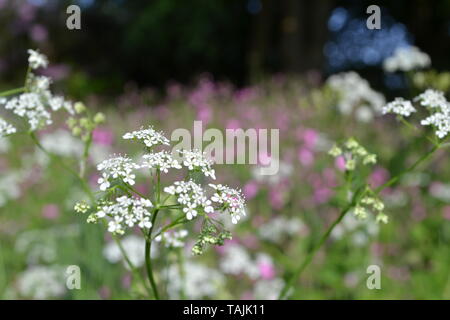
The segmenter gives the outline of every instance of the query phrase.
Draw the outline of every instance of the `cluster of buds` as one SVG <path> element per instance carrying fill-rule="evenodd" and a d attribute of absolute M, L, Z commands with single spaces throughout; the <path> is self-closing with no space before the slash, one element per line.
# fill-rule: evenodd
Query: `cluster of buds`
<path fill-rule="evenodd" d="M 230 232 L 226 230 L 222 229 L 218 229 L 214 224 L 210 223 L 203 227 L 197 241 L 194 245 L 191 252 L 195 255 L 199 255 L 203 254 L 204 249 L 206 245 L 215 245 L 222 246 L 225 240 L 231 240 L 232 236 Z"/>
<path fill-rule="evenodd" d="M 351 138 L 341 145 L 336 144 L 330 149 L 329 154 L 334 157 L 338 157 L 343 156 L 345 161 L 345 169 L 349 171 L 354 171 L 358 162 L 362 163 L 364 165 L 376 164 L 376 155 L 370 153 L 353 138 Z"/>
<path fill-rule="evenodd" d="M 75 115 L 69 117 L 66 122 L 67 126 L 71 129 L 73 135 L 80 138 L 85 142 L 90 139 L 90 137 L 94 129 L 100 124 L 105 123 L 105 117 L 103 113 L 99 112 L 92 116 L 91 116 L 87 107 L 81 102 L 75 102 L 74 107 Z"/>

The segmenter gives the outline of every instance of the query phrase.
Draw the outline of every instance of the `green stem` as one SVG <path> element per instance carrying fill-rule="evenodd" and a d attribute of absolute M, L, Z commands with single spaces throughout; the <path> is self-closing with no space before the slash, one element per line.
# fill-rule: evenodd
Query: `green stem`
<path fill-rule="evenodd" d="M 80 162 L 80 167 L 79 176 L 83 178 L 84 178 L 86 170 L 87 162 L 89 155 L 89 151 L 92 144 L 92 130 L 89 134 L 84 146 L 84 149 L 81 161 Z"/>
<path fill-rule="evenodd" d="M 340 222 L 344 217 L 351 209 L 355 204 L 355 199 L 353 199 L 351 203 L 341 212 L 339 216 L 330 226 L 322 236 L 319 241 L 308 254 L 302 263 L 298 267 L 294 272 L 285 285 L 282 290 L 279 296 L 279 300 L 285 298 L 288 292 L 294 284 L 296 280 L 300 277 L 302 273 L 311 262 L 317 252 L 323 245 L 327 240 L 331 234 L 333 230 Z M 396 182 L 404 175 L 412 171 L 422 163 L 429 159 L 440 147 L 441 143 L 438 143 L 427 153 L 417 160 L 414 164 L 404 171 L 396 176 L 392 178 L 387 182 L 376 189 L 375 193 L 378 194 L 384 189 L 390 186 Z"/>
<path fill-rule="evenodd" d="M 0 92 L 0 97 L 3 97 L 16 94 L 19 93 L 21 93 L 25 91 L 25 87 L 22 87 L 18 88 L 5 91 L 1 93 Z"/>
<path fill-rule="evenodd" d="M 411 166 L 410 167 L 399 174 L 393 177 L 385 183 L 377 188 L 376 191 L 377 194 L 381 192 L 384 189 L 394 184 L 395 183 L 402 177 L 406 174 L 416 169 L 419 165 L 427 160 L 440 148 L 440 144 L 436 144 L 428 153 L 425 154 L 420 158 Z"/>
<path fill-rule="evenodd" d="M 293 274 L 286 283 L 279 295 L 278 299 L 284 299 L 288 292 L 295 282 L 300 276 L 304 270 L 311 262 L 318 250 L 319 250 L 329 237 L 334 229 L 340 222 L 351 208 L 355 205 L 352 203 L 341 212 L 339 216 L 330 226 L 322 236 L 319 241 L 308 254 L 303 261 L 294 272 Z"/>
<path fill-rule="evenodd" d="M 71 168 L 61 159 L 57 156 L 51 153 L 42 146 L 34 132 L 30 132 L 30 136 L 35 145 L 50 158 L 58 162 L 64 169 L 72 174 L 72 175 L 78 179 L 83 189 L 90 199 L 92 203 L 95 203 L 95 198 L 89 186 L 85 180 L 75 171 Z"/>
<path fill-rule="evenodd" d="M 121 253 L 124 258 L 125 261 L 130 269 L 134 275 L 140 278 L 148 294 L 152 294 L 151 290 L 148 286 L 143 276 L 135 266 L 134 266 L 126 253 L 125 249 L 124 249 L 120 239 L 113 235 L 114 240 L 118 246 Z"/>
<path fill-rule="evenodd" d="M 146 238 L 145 253 L 146 269 L 147 273 L 155 299 L 159 301 L 159 294 L 157 288 L 156 282 L 153 275 L 153 270 L 151 258 L 151 249 L 152 241 L 151 237 L 156 218 L 159 210 L 157 209 L 156 209 L 153 215 L 152 220 L 152 225 L 149 230 L 148 235 Z"/>

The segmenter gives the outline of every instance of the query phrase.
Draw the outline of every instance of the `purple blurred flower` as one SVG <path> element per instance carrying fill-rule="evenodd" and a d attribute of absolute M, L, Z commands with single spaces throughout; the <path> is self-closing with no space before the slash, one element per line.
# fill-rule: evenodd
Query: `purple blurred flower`
<path fill-rule="evenodd" d="M 93 132 L 93 139 L 94 143 L 95 143 L 108 146 L 112 145 L 114 139 L 114 135 L 113 132 L 108 129 L 100 128 L 96 128 Z"/>
<path fill-rule="evenodd" d="M 60 214 L 58 206 L 54 204 L 46 204 L 42 209 L 42 216 L 46 219 L 53 220 L 58 218 Z"/>
<path fill-rule="evenodd" d="M 244 186 L 243 190 L 244 196 L 248 199 L 252 199 L 257 194 L 259 190 L 259 186 L 257 182 L 255 181 L 250 181 Z"/>
<path fill-rule="evenodd" d="M 48 36 L 48 32 L 46 28 L 42 25 L 40 24 L 36 24 L 31 27 L 30 34 L 31 39 L 36 42 L 42 42 L 47 40 Z"/>

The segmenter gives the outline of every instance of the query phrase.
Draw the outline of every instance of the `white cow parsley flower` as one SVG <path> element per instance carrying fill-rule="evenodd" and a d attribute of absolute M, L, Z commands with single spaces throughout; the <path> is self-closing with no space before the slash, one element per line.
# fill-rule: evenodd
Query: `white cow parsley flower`
<path fill-rule="evenodd" d="M 127 133 L 123 135 L 123 139 L 131 139 L 139 141 L 143 143 L 149 148 L 150 148 L 156 145 L 169 145 L 169 141 L 163 134 L 163 132 L 154 130 L 152 126 L 150 126 L 146 129 L 141 128 L 140 130 Z"/>
<path fill-rule="evenodd" d="M 382 112 L 383 114 L 392 113 L 407 117 L 411 115 L 411 113 L 418 111 L 413 107 L 413 106 L 411 102 L 402 98 L 395 98 L 395 100 L 389 103 L 385 106 L 383 107 Z"/>
<path fill-rule="evenodd" d="M 170 168 L 180 169 L 182 168 L 178 161 L 174 159 L 167 151 L 162 151 L 157 153 L 152 153 L 143 155 L 144 162 L 141 165 L 142 168 L 158 169 L 162 172 L 167 173 Z"/>
<path fill-rule="evenodd" d="M 97 180 L 100 185 L 100 190 L 104 191 L 110 187 L 110 179 L 116 179 L 120 178 L 126 183 L 133 185 L 135 184 L 135 174 L 133 174 L 133 170 L 141 167 L 129 158 L 121 156 L 116 157 L 105 160 L 98 164 L 97 169 L 102 172 L 102 177 Z"/>
<path fill-rule="evenodd" d="M 439 91 L 428 89 L 423 93 L 415 99 L 419 101 L 421 105 L 427 107 L 432 114 L 426 118 L 421 121 L 421 125 L 427 126 L 432 125 L 436 130 L 435 134 L 441 139 L 445 137 L 450 131 L 450 103 L 446 99 L 443 93 Z"/>
<path fill-rule="evenodd" d="M 142 229 L 147 229 L 152 226 L 151 219 L 151 212 L 147 209 L 153 207 L 153 205 L 150 200 L 141 198 L 134 198 L 126 196 L 122 196 L 115 199 L 115 202 L 107 201 L 102 202 L 97 208 L 99 210 L 88 217 L 88 222 L 95 222 L 99 219 L 104 218 L 108 218 L 108 231 L 115 234 L 123 234 L 126 227 L 132 228 L 136 225 Z"/>
<path fill-rule="evenodd" d="M 43 76 L 37 76 L 31 72 L 29 72 L 26 79 L 25 92 L 10 99 L 0 99 L 0 104 L 4 104 L 5 109 L 10 110 L 19 117 L 27 118 L 31 131 L 35 131 L 43 127 L 52 123 L 50 111 L 56 111 L 63 108 L 72 115 L 73 111 L 72 103 L 59 96 L 54 96 L 49 89 L 51 82 L 50 78 Z M 33 50 L 29 50 L 30 57 L 29 58 L 30 69 L 34 70 L 41 67 L 46 67 L 48 64 L 47 58 L 43 55 Z"/>
<path fill-rule="evenodd" d="M 14 114 L 18 115 L 18 116 L 27 118 L 31 130 L 34 131 L 52 123 L 51 115 L 46 109 L 40 95 L 31 91 L 30 93 L 24 93 L 17 97 L 13 97 L 5 103 L 5 109 L 12 110 Z"/>
<path fill-rule="evenodd" d="M 427 67 L 431 64 L 431 60 L 429 56 L 418 48 L 414 46 L 408 47 L 400 47 L 395 50 L 393 55 L 385 59 L 383 63 L 383 67 L 385 71 L 390 72 L 402 71 L 404 72 Z"/>
<path fill-rule="evenodd" d="M 427 89 L 426 91 L 415 98 L 416 101 L 420 101 L 421 105 L 426 107 L 435 108 L 447 109 L 449 108 L 449 104 L 445 97 L 443 92 L 431 89 Z"/>
<path fill-rule="evenodd" d="M 180 230 L 171 232 L 165 232 L 155 238 L 156 241 L 164 243 L 166 247 L 173 248 L 180 248 L 185 246 L 184 238 L 186 238 L 188 234 L 188 231 L 184 229 Z"/>
<path fill-rule="evenodd" d="M 186 182 L 184 181 L 177 181 L 171 186 L 164 188 L 164 192 L 177 196 L 177 202 L 183 206 L 183 211 L 186 215 L 187 220 L 191 220 L 197 216 L 198 212 L 210 213 L 214 212 L 211 201 L 207 198 L 204 191 L 201 186 L 191 180 Z"/>
<path fill-rule="evenodd" d="M 12 134 L 16 132 L 16 128 L 1 118 L 0 119 L 0 137 L 3 137 Z"/>
<path fill-rule="evenodd" d="M 210 177 L 215 180 L 216 179 L 215 174 L 215 170 L 211 166 L 215 163 L 211 160 L 206 158 L 205 154 L 195 149 L 191 151 L 185 150 L 181 150 L 180 153 L 183 158 L 183 165 L 191 171 L 195 171 L 198 170 L 202 172 L 205 176 Z"/>
<path fill-rule="evenodd" d="M 46 68 L 48 65 L 48 60 L 46 56 L 42 54 L 37 51 L 30 49 L 28 51 L 29 56 L 28 60 L 30 68 L 33 69 L 37 69 L 41 67 L 42 67 Z"/>
<path fill-rule="evenodd" d="M 425 119 L 421 121 L 421 125 L 427 126 L 430 125 L 434 126 L 436 128 L 436 132 L 435 132 L 438 137 L 442 139 L 443 138 L 450 132 L 450 116 L 448 111 L 444 112 L 437 112 L 431 115 Z"/>
<path fill-rule="evenodd" d="M 245 208 L 245 200 L 240 190 L 233 189 L 227 186 L 219 184 L 218 185 L 210 184 L 210 188 L 211 187 L 217 191 L 214 194 L 211 198 L 212 201 L 223 205 L 223 209 L 225 213 L 229 213 L 231 215 L 232 223 L 235 224 L 241 219 L 241 217 L 246 215 Z"/>
<path fill-rule="evenodd" d="M 371 88 L 369 82 L 361 77 L 360 77 L 358 73 L 352 71 L 332 75 L 327 80 L 328 86 L 333 90 L 339 94 L 337 107 L 340 112 L 345 115 L 350 115 L 355 109 L 355 115 L 357 120 L 365 122 L 372 120 L 373 116 L 379 114 L 383 105 L 385 104 L 385 97 Z"/>
<path fill-rule="evenodd" d="M 17 283 L 17 289 L 21 297 L 40 300 L 45 299 L 61 297 L 67 292 L 65 285 L 64 272 L 64 268 L 57 266 L 50 267 L 46 266 L 37 265 L 29 268 L 20 274 Z"/>

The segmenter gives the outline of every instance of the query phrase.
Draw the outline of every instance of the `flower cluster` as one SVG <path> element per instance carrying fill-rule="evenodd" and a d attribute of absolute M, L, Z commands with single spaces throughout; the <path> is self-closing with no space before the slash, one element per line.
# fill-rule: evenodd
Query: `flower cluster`
<path fill-rule="evenodd" d="M 422 107 L 426 108 L 430 115 L 424 119 L 421 120 L 421 125 L 426 126 L 434 126 L 436 136 L 441 139 L 447 136 L 450 131 L 450 103 L 445 99 L 444 93 L 436 90 L 428 89 L 413 100 L 419 102 Z M 383 109 L 383 113 L 392 113 L 407 117 L 416 111 L 411 102 L 402 98 L 397 98 L 393 101 L 386 105 Z"/>
<path fill-rule="evenodd" d="M 56 111 L 63 109 L 73 115 L 73 107 L 71 102 L 67 101 L 61 96 L 54 96 L 49 89 L 51 82 L 50 78 L 43 76 L 36 76 L 32 71 L 42 67 L 47 67 L 48 61 L 45 56 L 33 50 L 29 50 L 29 72 L 26 79 L 23 93 L 10 99 L 1 99 L 0 104 L 4 105 L 5 109 L 10 110 L 16 115 L 27 119 L 31 131 L 35 131 L 43 127 L 52 123 L 51 115 L 51 111 Z"/>
<path fill-rule="evenodd" d="M 96 167 L 102 173 L 98 181 L 101 191 L 105 191 L 104 195 L 98 200 L 93 213 L 89 215 L 88 222 L 95 222 L 104 217 L 108 220 L 108 231 L 118 234 L 123 234 L 126 227 L 153 228 L 150 217 L 154 218 L 161 210 L 181 211 L 182 215 L 172 222 L 173 226 L 185 223 L 199 216 L 203 218 L 201 232 L 192 250 L 193 254 L 201 254 L 206 244 L 222 245 L 226 239 L 231 239 L 231 234 L 223 228 L 223 223 L 215 219 L 214 213 L 225 213 L 230 215 L 232 223 L 236 224 L 245 214 L 245 201 L 240 191 L 221 185 L 210 185 L 214 192 L 211 198 L 204 187 L 195 180 L 198 176 L 188 175 L 188 179 L 176 181 L 168 185 L 162 185 L 160 173 L 168 173 L 170 169 L 181 169 L 185 167 L 190 173 L 195 172 L 203 173 L 207 177 L 215 178 L 215 172 L 212 167 L 213 161 L 207 159 L 204 154 L 196 150 L 191 151 L 181 150 L 181 163 L 167 151 L 152 152 L 148 149 L 153 145 L 169 143 L 162 133 L 150 128 L 125 134 L 123 139 L 136 139 L 143 142 L 147 148 L 141 162 L 136 163 L 126 156 L 119 155 L 103 161 Z M 132 187 L 135 183 L 137 169 L 149 168 L 156 171 L 153 204 Z M 163 230 L 153 239 L 171 248 L 184 246 L 184 238 L 188 235 L 186 230 L 175 231 L 170 228 Z M 85 203 L 77 203 L 75 207 L 76 212 L 86 213 L 91 208 Z M 134 198 L 132 194 L 138 194 L 140 198 Z M 160 197 L 162 192 L 166 193 L 166 197 Z"/>
<path fill-rule="evenodd" d="M 383 95 L 373 90 L 370 86 L 368 81 L 362 78 L 355 72 L 348 72 L 344 73 L 341 73 L 330 76 L 327 81 L 328 86 L 339 94 L 338 104 L 337 107 L 342 114 L 349 115 L 355 110 L 355 115 L 357 119 L 363 122 L 368 122 L 377 114 L 381 111 L 381 107 L 385 104 L 385 99 Z"/>
<path fill-rule="evenodd" d="M 210 213 L 214 212 L 211 201 L 207 198 L 203 189 L 200 185 L 191 180 L 187 181 L 177 181 L 172 185 L 168 187 L 164 188 L 164 192 L 172 195 L 176 195 L 177 199 L 177 202 L 183 206 L 183 212 L 185 213 L 188 220 L 192 220 L 200 212 L 206 213 Z"/>
<path fill-rule="evenodd" d="M 407 47 L 400 47 L 395 50 L 393 55 L 385 59 L 383 63 L 383 67 L 385 71 L 390 72 L 402 71 L 405 72 L 430 66 L 431 60 L 429 56 L 418 48 L 413 46 Z"/>
<path fill-rule="evenodd" d="M 28 51 L 29 56 L 28 61 L 28 62 L 31 69 L 37 69 L 41 67 L 46 68 L 48 65 L 48 60 L 46 56 L 42 54 L 37 51 L 30 49 Z"/>
<path fill-rule="evenodd" d="M 100 190 L 104 191 L 108 189 L 111 185 L 110 180 L 120 178 L 126 183 L 133 185 L 135 184 L 135 175 L 132 170 L 136 169 L 141 168 L 129 158 L 124 156 L 118 156 L 105 160 L 98 164 L 97 169 L 102 172 L 102 176 L 97 180 L 100 185 Z"/>
<path fill-rule="evenodd" d="M 12 134 L 16 132 L 16 128 L 1 118 L 0 119 L 0 137 L 3 137 Z"/>
<path fill-rule="evenodd" d="M 211 168 L 213 161 L 206 158 L 205 154 L 195 149 L 191 151 L 185 150 L 181 150 L 180 153 L 183 158 L 183 165 L 191 171 L 198 171 L 202 172 L 205 176 L 210 177 L 215 180 L 215 170 Z"/>
<path fill-rule="evenodd" d="M 168 170 L 172 168 L 176 169 L 180 169 L 182 168 L 178 161 L 171 156 L 167 151 L 163 151 L 156 153 L 152 153 L 143 155 L 144 162 L 141 164 L 141 168 L 159 169 L 161 172 L 168 173 Z"/>
<path fill-rule="evenodd" d="M 439 91 L 428 89 L 423 93 L 415 99 L 421 102 L 419 103 L 430 111 L 431 115 L 421 121 L 421 125 L 427 126 L 432 125 L 436 130 L 436 135 L 441 139 L 445 137 L 450 131 L 450 103 L 446 99 L 443 93 Z"/>
<path fill-rule="evenodd" d="M 97 222 L 99 219 L 104 218 L 108 219 L 108 231 L 117 234 L 123 234 L 126 227 L 133 228 L 136 224 L 140 229 L 149 228 L 152 226 L 151 219 L 151 213 L 148 209 L 154 206 L 151 201 L 147 199 L 130 197 L 128 196 L 122 196 L 115 199 L 115 201 L 101 201 L 97 207 L 97 211 L 89 216 L 88 222 Z"/>
<path fill-rule="evenodd" d="M 339 146 L 335 144 L 330 150 L 329 154 L 334 157 L 338 157 L 343 156 L 345 160 L 345 169 L 349 171 L 355 170 L 356 165 L 358 161 L 361 161 L 363 165 L 376 164 L 376 155 L 374 154 L 368 153 L 366 149 L 362 146 L 354 139 L 350 137 L 343 145 Z"/>
<path fill-rule="evenodd" d="M 164 136 L 162 132 L 157 132 L 159 131 L 154 130 L 152 126 L 150 126 L 146 129 L 141 128 L 140 130 L 126 133 L 123 135 L 123 139 L 127 139 L 136 140 L 143 143 L 146 147 L 150 148 L 156 145 L 169 145 L 169 140 Z"/>
<path fill-rule="evenodd" d="M 203 227 L 197 241 L 196 242 L 192 249 L 192 253 L 195 255 L 199 255 L 203 254 L 204 248 L 207 244 L 214 245 L 219 245 L 219 246 L 223 245 L 225 240 L 232 240 L 231 232 L 224 230 L 219 230 L 214 224 L 210 223 L 208 225 Z"/>
<path fill-rule="evenodd" d="M 243 196 L 240 190 L 233 189 L 227 186 L 219 184 L 217 185 L 211 184 L 209 186 L 216 190 L 214 194 L 211 198 L 212 201 L 222 205 L 224 212 L 230 214 L 233 224 L 237 224 L 241 217 L 246 215 L 245 208 L 245 201 Z"/>
<path fill-rule="evenodd" d="M 400 115 L 406 117 L 408 117 L 413 113 L 417 111 L 413 106 L 411 102 L 402 98 L 395 98 L 395 100 L 391 102 L 390 101 L 387 105 L 383 107 L 382 112 L 383 114 L 392 113 Z"/>
<path fill-rule="evenodd" d="M 372 212 L 376 212 L 376 221 L 377 223 L 381 222 L 386 223 L 388 222 L 388 217 L 383 211 L 385 207 L 383 202 L 379 198 L 375 196 L 364 196 L 361 200 L 355 207 L 353 210 L 355 216 L 360 219 L 366 219 L 368 211 Z"/>

